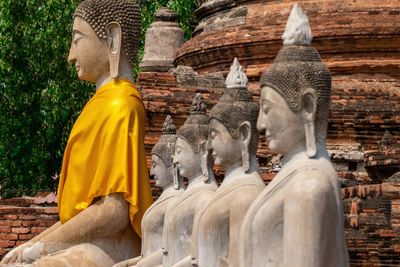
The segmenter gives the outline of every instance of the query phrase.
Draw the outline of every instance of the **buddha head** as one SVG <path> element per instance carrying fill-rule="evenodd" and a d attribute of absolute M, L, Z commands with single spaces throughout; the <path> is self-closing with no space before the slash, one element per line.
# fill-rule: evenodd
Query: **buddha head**
<path fill-rule="evenodd" d="M 174 123 L 170 115 L 168 115 L 165 120 L 162 130 L 162 134 L 157 144 L 153 147 L 151 152 L 152 158 L 152 163 L 150 173 L 155 179 L 155 184 L 163 188 L 169 185 L 173 182 L 175 189 L 180 189 L 181 184 L 177 175 L 176 169 L 172 161 L 172 157 L 174 153 L 175 149 L 175 145 L 177 137 L 176 134 L 176 128 Z"/>
<path fill-rule="evenodd" d="M 175 153 L 172 161 L 177 165 L 180 175 L 187 178 L 194 178 L 203 174 L 205 181 L 209 180 L 211 175 L 210 168 L 209 155 L 206 146 L 207 139 L 209 131 L 209 118 L 206 114 L 206 106 L 201 94 L 196 94 L 190 110 L 190 114 L 182 127 L 178 129 L 177 135 L 178 135 L 175 148 Z"/>
<path fill-rule="evenodd" d="M 232 66 L 226 80 L 226 88 L 223 95 L 215 106 L 210 110 L 210 124 L 209 145 L 213 151 L 212 154 L 217 165 L 221 165 L 224 169 L 242 166 L 246 172 L 254 171 L 257 167 L 256 154 L 258 139 L 258 132 L 256 126 L 259 109 L 257 104 L 252 101 L 252 98 L 247 88 L 248 79 L 237 59 L 235 58 Z"/>
<path fill-rule="evenodd" d="M 97 82 L 102 79 L 112 78 L 116 78 L 125 72 L 130 76 L 135 60 L 136 54 L 140 39 L 141 26 L 140 11 L 139 6 L 131 0 L 85 0 L 80 3 L 75 12 L 73 28 L 72 41 L 68 58 L 68 61 L 74 64 L 78 73 L 78 77 L 82 80 L 93 82 Z"/>
<path fill-rule="evenodd" d="M 307 16 L 298 5 L 294 5 L 288 20 L 285 32 L 283 36 L 284 44 L 273 63 L 263 74 L 261 80 L 261 107 L 257 124 L 259 130 L 265 132 L 269 148 L 273 152 L 284 155 L 291 151 L 301 147 L 305 148 L 309 159 L 317 156 L 317 146 L 325 144 L 330 105 L 331 81 L 330 72 L 322 62 L 317 50 L 311 46 L 312 36 Z"/>

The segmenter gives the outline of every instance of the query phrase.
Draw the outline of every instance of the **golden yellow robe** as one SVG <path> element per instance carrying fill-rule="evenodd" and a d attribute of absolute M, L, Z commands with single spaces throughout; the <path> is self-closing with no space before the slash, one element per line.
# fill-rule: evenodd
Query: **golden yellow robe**
<path fill-rule="evenodd" d="M 126 201 L 130 203 L 130 220 L 135 231 L 141 237 L 141 220 L 146 210 L 152 203 L 152 199 L 144 148 L 145 122 L 145 110 L 138 91 L 130 82 L 122 80 L 115 80 L 99 88 L 86 105 L 74 125 L 70 135 L 64 155 L 58 191 L 58 204 L 61 223 L 64 223 L 88 207 L 95 198 L 119 192 L 123 193 Z"/>

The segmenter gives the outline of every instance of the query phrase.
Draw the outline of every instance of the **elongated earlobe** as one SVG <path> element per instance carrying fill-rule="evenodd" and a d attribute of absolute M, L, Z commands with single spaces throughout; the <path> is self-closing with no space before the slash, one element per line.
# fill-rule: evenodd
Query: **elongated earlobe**
<path fill-rule="evenodd" d="M 118 77 L 120 73 L 119 72 L 120 59 L 122 44 L 122 34 L 121 25 L 117 22 L 112 22 L 107 25 L 106 29 L 108 37 L 107 39 L 108 43 L 108 53 L 110 68 L 110 76 L 114 79 Z"/>
<path fill-rule="evenodd" d="M 208 160 L 208 156 L 209 152 L 207 151 L 203 154 L 201 162 L 201 169 L 204 181 L 204 182 L 208 182 L 210 177 L 209 177 Z"/>
<path fill-rule="evenodd" d="M 242 166 L 245 172 L 247 173 L 250 169 L 250 151 L 251 131 L 251 126 L 249 122 L 245 120 L 240 126 L 241 144 L 242 162 Z"/>
<path fill-rule="evenodd" d="M 174 189 L 176 190 L 180 189 L 180 179 L 179 170 L 177 166 L 175 165 L 177 164 L 173 164 L 173 179 Z"/>
<path fill-rule="evenodd" d="M 317 107 L 317 97 L 315 91 L 310 88 L 305 90 L 302 96 L 302 116 L 304 124 L 306 143 L 306 152 L 308 157 L 311 158 L 315 157 L 317 153 L 317 149 L 315 129 L 315 119 Z"/>
<path fill-rule="evenodd" d="M 305 125 L 306 146 L 306 152 L 308 157 L 311 158 L 315 157 L 317 153 L 316 142 L 315 133 L 315 129 L 314 122 L 306 122 Z"/>
<path fill-rule="evenodd" d="M 213 169 L 214 160 L 212 156 L 211 150 L 208 148 L 206 148 L 210 145 L 206 143 L 209 143 L 204 142 L 199 146 L 201 147 L 200 152 L 201 154 L 202 152 L 201 163 L 201 169 L 203 177 L 205 183 L 207 183 L 214 178 Z"/>

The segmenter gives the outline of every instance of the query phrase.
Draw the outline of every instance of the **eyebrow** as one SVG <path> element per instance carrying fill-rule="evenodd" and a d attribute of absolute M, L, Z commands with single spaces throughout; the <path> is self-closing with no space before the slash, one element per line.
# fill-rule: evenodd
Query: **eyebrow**
<path fill-rule="evenodd" d="M 79 34 L 84 35 L 86 34 L 78 30 L 73 30 L 73 31 L 72 35 L 75 36 L 75 34 Z"/>

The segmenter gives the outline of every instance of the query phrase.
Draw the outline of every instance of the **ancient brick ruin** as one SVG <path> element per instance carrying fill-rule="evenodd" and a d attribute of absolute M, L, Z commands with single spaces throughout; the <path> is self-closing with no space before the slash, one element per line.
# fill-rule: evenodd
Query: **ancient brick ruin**
<path fill-rule="evenodd" d="M 400 171 L 398 140 L 400 133 L 400 60 L 400 8 L 392 1 L 336 1 L 312 0 L 300 1 L 309 18 L 314 37 L 313 44 L 332 73 L 333 82 L 332 101 L 327 144 L 331 157 L 342 183 L 343 202 L 346 221 L 346 237 L 352 266 L 398 266 L 400 262 L 400 181 L 395 173 Z M 154 72 L 148 70 L 139 76 L 139 83 L 148 111 L 148 132 L 146 142 L 148 152 L 157 141 L 164 118 L 170 113 L 179 127 L 184 123 L 186 111 L 195 92 L 202 92 L 212 107 L 222 92 L 224 79 L 235 56 L 245 68 L 254 98 L 258 102 L 260 92 L 259 79 L 264 70 L 271 64 L 282 44 L 281 37 L 289 13 L 294 1 L 203 0 L 196 14 L 198 22 L 194 35 L 177 53 L 175 59 L 175 68 L 167 72 Z M 264 141 L 260 138 L 258 154 L 262 175 L 267 184 L 279 168 L 280 157 L 269 154 Z M 387 130 L 392 134 L 391 141 L 387 142 Z"/>
<path fill-rule="evenodd" d="M 161 71 L 157 66 L 149 67 L 139 75 L 138 84 L 147 110 L 146 149 L 150 166 L 150 150 L 157 141 L 166 115 L 170 114 L 179 128 L 185 120 L 188 108 L 195 93 L 203 93 L 210 106 L 216 103 L 223 91 L 225 77 L 233 58 L 237 57 L 248 75 L 254 99 L 258 101 L 260 92 L 259 79 L 264 70 L 271 64 L 282 44 L 281 37 L 289 13 L 294 2 L 299 2 L 308 15 L 314 38 L 313 44 L 332 73 L 333 84 L 331 114 L 329 124 L 327 146 L 334 164 L 342 183 L 342 192 L 346 225 L 346 237 L 352 266 L 400 266 L 400 174 L 400 149 L 398 143 L 400 136 L 400 8 L 396 1 L 384 0 L 344 0 L 340 1 L 322 0 L 297 1 L 223 0 L 202 0 L 196 13 L 198 23 L 193 37 L 176 53 L 174 67 L 168 71 Z M 56 221 L 56 213 L 53 207 L 44 207 L 1 202 L 0 210 L 0 256 L 12 246 L 27 239 L 25 235 L 35 234 L 39 227 L 49 226 Z M 280 157 L 269 154 L 264 140 L 260 137 L 258 155 L 262 176 L 267 184 L 279 169 Z M 30 225 L 35 218 L 48 218 L 37 225 Z M 154 188 L 153 194 L 156 198 L 160 189 Z M 216 169 L 217 174 L 221 177 L 220 169 Z M 27 232 L 22 234 L 14 231 Z M 30 230 L 20 230 L 26 227 Z"/>

